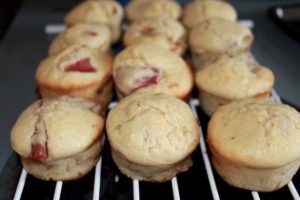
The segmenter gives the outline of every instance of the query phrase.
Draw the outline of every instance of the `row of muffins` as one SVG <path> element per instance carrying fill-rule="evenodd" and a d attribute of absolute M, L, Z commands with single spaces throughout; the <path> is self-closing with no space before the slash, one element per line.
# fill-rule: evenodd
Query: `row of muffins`
<path fill-rule="evenodd" d="M 162 93 L 174 96 L 180 99 L 187 100 L 194 85 L 193 69 L 190 68 L 181 56 L 183 56 L 187 48 L 186 40 L 187 36 L 187 32 L 184 26 L 180 23 L 179 19 L 182 13 L 182 7 L 175 1 L 156 0 L 154 1 L 144 0 L 142 1 L 130 1 L 125 8 L 125 12 L 128 25 L 127 29 L 124 34 L 123 43 L 126 48 L 116 56 L 113 68 L 113 77 L 118 97 L 122 98 L 136 91 L 146 91 L 154 93 Z"/>
<path fill-rule="evenodd" d="M 186 171 L 191 164 L 190 154 L 197 145 L 199 140 L 199 128 L 190 110 L 183 102 L 172 97 L 160 94 L 153 95 L 148 93 L 167 93 L 182 99 L 186 99 L 193 85 L 193 77 L 190 69 L 180 56 L 152 45 L 146 44 L 129 47 L 120 53 L 116 58 L 113 65 L 113 76 L 119 98 L 129 95 L 116 106 L 109 114 L 106 127 L 111 145 L 113 158 L 122 172 L 131 177 L 151 181 L 166 181 L 181 171 Z M 298 128 L 299 120 L 299 114 L 290 108 L 283 108 L 268 101 L 247 100 L 230 104 L 217 110 L 210 123 L 208 133 L 210 147 L 215 156 L 214 163 L 217 170 L 229 183 L 242 188 L 268 191 L 277 189 L 287 182 L 298 168 L 298 155 L 296 151 L 283 162 L 261 166 L 263 168 L 283 166 L 287 163 L 294 162 L 278 172 L 283 173 L 287 171 L 292 172 L 282 179 L 276 179 L 276 173 L 270 172 L 274 180 L 269 188 L 261 188 L 266 185 L 265 181 L 258 187 L 237 184 L 245 174 L 255 177 L 252 171 L 236 175 L 228 174 L 243 165 L 234 157 L 234 169 L 230 166 L 223 165 L 231 160 L 234 149 L 229 149 L 227 156 L 221 138 L 225 136 L 223 128 L 227 124 L 233 123 L 228 132 L 233 129 L 243 129 L 249 125 L 239 126 L 235 123 L 242 124 L 246 121 L 243 117 L 251 113 L 259 113 L 267 109 L 279 116 L 279 110 L 284 113 L 285 127 L 289 127 L 287 133 L 298 137 L 294 123 Z M 216 84 L 216 88 L 222 88 L 228 82 L 232 82 L 231 78 L 237 78 L 239 82 L 233 82 L 232 86 L 228 86 L 229 90 L 238 83 L 242 87 L 236 89 L 237 93 L 245 93 L 254 96 L 258 94 L 269 95 L 263 91 L 256 93 L 256 89 L 264 89 L 263 85 L 273 88 L 272 75 L 246 54 L 236 56 L 228 55 L 218 55 L 218 59 L 208 66 L 197 72 L 196 81 L 198 76 L 210 87 L 214 87 L 213 79 L 219 80 L 220 76 L 229 72 L 232 76 L 226 77 Z M 75 68 L 82 72 L 91 72 L 95 71 L 84 57 L 90 54 L 76 53 L 72 50 L 70 56 L 65 55 L 52 60 L 60 60 L 66 58 L 67 67 L 56 67 L 63 71 L 71 71 Z M 33 124 L 31 140 L 41 142 L 45 145 L 45 131 L 45 117 L 37 117 L 37 120 L 32 120 L 31 124 Z M 36 108 L 32 115 L 37 116 L 44 116 L 44 103 L 37 103 Z M 46 161 L 38 157 L 39 153 L 30 153 L 28 146 L 25 153 L 20 155 L 39 158 L 35 161 Z M 247 167 L 256 168 L 261 165 L 255 166 L 249 157 L 253 156 L 250 151 L 243 159 L 250 160 Z M 69 49 L 78 49 L 75 52 L 88 51 L 86 47 L 68 47 Z M 239 139 L 241 133 L 232 132 L 229 138 Z M 276 129 L 278 123 L 275 119 L 275 129 L 282 135 L 282 128 Z M 13 137 L 22 130 L 14 127 Z M 31 149 L 44 149 L 36 146 L 34 141 L 31 145 Z M 74 59 L 73 55 L 82 55 L 79 60 Z M 254 143 L 249 149 L 256 153 Z M 261 78 L 265 81 L 267 76 L 271 81 L 261 82 Z M 271 139 L 269 146 L 276 145 L 278 140 L 273 144 Z M 270 180 L 269 177 L 259 177 L 264 180 Z M 98 127 L 94 124 L 85 123 L 92 127 Z M 210 97 L 208 103 L 216 101 Z M 78 76 L 72 80 L 82 80 Z M 57 103 L 52 107 L 60 108 Z M 272 128 L 267 128 L 268 131 L 274 132 Z M 295 120 L 289 120 L 291 114 Z M 237 144 L 229 143 L 234 148 Z M 201 72 L 208 75 L 197 75 Z M 214 134 L 222 134 L 222 136 L 214 136 Z M 243 84 L 250 87 L 242 88 Z M 226 89 L 225 94 L 231 94 Z M 241 113 L 235 119 L 236 113 Z M 73 168 L 69 163 L 68 169 Z M 214 131 L 215 127 L 222 127 Z M 298 140 L 292 144 L 297 145 Z M 289 153 L 287 150 L 281 154 Z M 47 79 L 47 75 L 41 79 Z M 54 75 L 55 79 L 60 75 Z M 52 167 L 47 166 L 48 171 Z M 263 119 L 269 120 L 268 116 Z M 52 138 L 49 133 L 48 139 Z M 137 90 L 147 92 L 136 92 Z M 252 184 L 258 181 L 253 180 Z M 146 28 L 145 32 L 150 32 Z M 57 102 L 53 99 L 49 101 Z M 223 66 L 232 66 L 223 68 Z M 266 150 L 265 154 L 269 155 Z"/>
<path fill-rule="evenodd" d="M 267 157 L 274 152 L 268 152 L 268 148 L 276 146 L 281 139 L 282 131 L 280 127 L 275 116 L 282 114 L 282 120 L 288 129 L 289 137 L 293 137 L 297 140 L 292 145 L 294 150 L 300 141 L 296 139 L 300 131 L 293 126 L 299 126 L 299 114 L 293 109 L 287 106 L 282 106 L 271 102 L 267 100 L 247 99 L 248 100 L 236 101 L 219 109 L 209 124 L 209 136 L 208 141 L 213 154 L 213 162 L 216 169 L 227 182 L 237 187 L 254 190 L 263 191 L 272 191 L 278 189 L 288 182 L 296 172 L 299 166 L 299 154 L 294 152 L 285 151 L 284 147 L 284 143 L 280 144 L 281 148 L 273 154 L 278 154 L 279 151 L 281 155 L 289 154 L 288 159 L 282 159 L 283 157 L 275 157 L 267 162 L 265 157 L 256 156 L 256 154 L 264 152 Z M 211 65 L 201 72 L 207 79 L 203 81 L 209 87 L 214 87 L 214 83 L 216 83 L 216 91 L 222 92 L 221 87 L 225 85 L 225 96 L 229 94 L 229 98 L 219 99 L 220 95 L 201 99 L 203 105 L 203 99 L 207 102 L 212 102 L 213 106 L 202 106 L 213 110 L 205 113 L 212 114 L 221 105 L 225 104 L 234 99 L 238 99 L 248 97 L 268 97 L 274 83 L 274 76 L 270 70 L 261 66 L 249 55 L 240 53 L 246 52 L 250 49 L 253 38 L 251 32 L 237 23 L 233 23 L 219 19 L 206 20 L 203 26 L 204 27 L 214 24 L 211 28 L 211 32 L 206 32 L 210 38 L 211 33 L 217 32 L 215 37 L 217 41 L 225 41 L 229 43 L 221 43 L 221 50 L 217 47 L 212 49 L 212 53 L 208 50 L 208 56 L 198 55 L 193 55 L 195 61 L 200 60 L 199 65 L 195 62 L 196 65 L 202 67 L 203 63 Z M 256 137 L 249 136 L 247 131 L 249 124 L 243 122 L 245 121 L 258 128 L 254 132 L 259 137 L 264 136 L 264 131 L 278 136 L 278 139 L 267 139 L 262 142 L 256 140 Z M 268 110 L 269 115 L 263 119 L 273 125 L 270 127 L 255 121 L 266 110 Z M 227 131 L 222 129 L 229 124 L 233 124 L 228 132 L 231 137 L 227 136 Z M 231 114 L 227 117 L 228 113 L 242 113 L 237 117 L 231 118 Z M 219 34 L 230 27 L 229 34 Z M 225 73 L 220 82 L 217 77 L 221 74 Z M 129 175 L 128 169 L 121 169 L 124 173 Z M 144 29 L 144 32 L 150 32 L 152 35 L 152 29 Z M 244 139 L 245 136 L 250 137 L 253 141 Z M 241 145 L 240 139 L 241 137 L 243 142 L 249 143 Z M 240 84 L 239 88 L 232 89 L 232 87 Z M 238 132 L 232 131 L 236 129 L 241 131 L 243 135 Z M 214 37 L 209 39 L 213 43 L 215 42 Z M 194 34 L 200 29 L 196 27 Z M 241 152 L 241 146 L 246 147 Z M 217 27 L 221 24 L 221 30 Z M 219 139 L 225 136 L 225 140 Z M 292 118 L 298 120 L 290 120 L 292 115 Z M 211 81 L 214 78 L 217 82 Z M 127 162 L 127 165 L 133 164 Z M 227 148 L 227 145 L 232 148 Z"/>
<path fill-rule="evenodd" d="M 180 15 L 181 7 L 174 1 L 166 1 L 162 0 L 154 1 L 130 1 L 126 8 L 128 26 L 123 38 L 123 43 L 126 48 L 116 56 L 113 66 L 113 76 L 117 97 L 122 100 L 109 112 L 106 126 L 108 138 L 111 146 L 112 158 L 122 173 L 133 179 L 155 182 L 168 181 L 179 173 L 186 171 L 193 165 L 191 154 L 198 145 L 200 136 L 199 131 L 199 126 L 191 110 L 183 100 L 187 100 L 194 84 L 193 72 L 181 56 L 186 52 L 186 31 L 183 25 L 177 20 Z"/>
<path fill-rule="evenodd" d="M 298 147 L 300 142 L 299 137 L 300 115 L 296 110 L 286 105 L 271 102 L 269 98 L 274 84 L 274 76 L 271 70 L 260 65 L 248 52 L 251 48 L 253 36 L 250 30 L 235 22 L 236 16 L 230 7 L 223 7 L 227 14 L 215 16 L 197 23 L 191 30 L 189 38 L 190 49 L 192 54 L 193 62 L 197 69 L 196 78 L 196 84 L 199 90 L 199 97 L 202 108 L 207 115 L 211 116 L 208 126 L 207 135 L 207 140 L 212 156 L 213 166 L 220 176 L 230 185 L 244 189 L 267 192 L 277 190 L 287 184 L 298 170 L 300 163 Z M 197 9 L 196 5 L 213 4 L 218 1 L 199 1 L 190 4 L 192 9 Z"/>
<path fill-rule="evenodd" d="M 31 105 L 20 115 L 11 131 L 11 143 L 13 148 L 21 157 L 21 161 L 26 171 L 34 176 L 43 180 L 73 180 L 82 177 L 92 169 L 100 157 L 100 153 L 104 145 L 105 137 L 104 133 L 105 125 L 104 112 L 112 97 L 112 90 L 113 84 L 111 79 L 113 59 L 111 53 L 111 45 L 119 40 L 121 32 L 121 23 L 123 16 L 123 9 L 116 1 L 101 1 L 85 4 L 82 10 L 75 7 L 65 18 L 67 29 L 56 37 L 49 47 L 48 57 L 43 60 L 37 68 L 35 77 L 40 94 L 42 98 Z M 101 17 L 94 21 L 92 16 L 81 17 L 73 12 L 88 13 L 86 9 L 99 13 Z"/>
<path fill-rule="evenodd" d="M 106 106 L 108 101 L 99 100 L 102 95 L 102 90 L 110 79 L 112 60 L 108 48 L 102 48 L 106 45 L 94 45 L 98 41 L 96 37 L 102 34 L 99 24 L 89 24 L 81 23 L 72 26 L 54 40 L 49 49 L 49 57 L 43 60 L 36 71 L 36 80 L 41 94 L 45 99 L 37 101 L 22 113 L 12 131 L 11 139 L 13 148 L 21 155 L 23 166 L 30 173 L 39 178 L 46 180 L 70 180 L 78 178 L 87 173 L 99 158 L 99 154 L 103 145 L 103 119 L 98 116 L 100 122 L 96 125 L 95 120 L 88 120 Z M 146 94 L 141 95 L 142 97 L 133 98 L 136 104 L 137 99 L 142 98 L 142 103 L 137 103 L 139 108 L 144 108 L 145 113 L 153 115 L 154 120 L 164 112 L 166 131 L 161 127 L 160 132 L 165 133 L 165 139 L 159 140 L 162 136 L 146 136 L 141 141 L 147 141 L 166 144 L 155 147 L 150 145 L 146 150 L 142 144 L 145 153 L 161 155 L 158 151 L 164 151 L 165 157 L 148 167 L 144 166 L 149 161 L 131 162 L 128 158 L 124 163 L 124 159 L 118 150 L 113 152 L 113 158 L 122 169 L 130 163 L 130 167 L 126 168 L 133 177 L 153 181 L 167 181 L 179 172 L 187 170 L 192 164 L 190 155 L 199 142 L 199 128 L 193 114 L 186 104 L 172 97 L 161 95 L 150 96 Z M 167 74 L 170 69 L 164 70 L 164 66 L 178 65 L 176 74 L 181 75 L 180 66 L 184 67 L 183 71 L 188 75 L 188 79 L 192 80 L 192 76 L 187 66 L 179 56 L 149 45 L 141 46 L 141 52 L 148 49 L 157 55 L 154 59 L 154 63 L 159 62 L 164 56 L 172 58 L 172 62 L 167 60 L 157 68 L 140 68 L 147 74 L 149 70 L 157 74 L 157 78 L 145 76 L 137 80 L 133 79 L 134 87 L 128 94 L 132 94 L 133 90 L 151 85 L 154 79 L 163 80 L 161 76 Z M 77 105 L 81 108 L 84 119 L 80 123 L 80 113 L 74 113 L 76 126 L 67 132 L 68 126 L 73 126 L 70 115 Z M 161 103 L 151 102 L 147 103 L 147 99 L 157 98 L 161 101 L 174 106 L 167 109 L 159 107 Z M 86 100 L 62 96 L 57 98 L 53 98 L 61 95 L 78 96 L 97 102 L 97 104 L 85 102 Z M 129 70 L 121 67 L 116 73 L 118 77 L 126 77 L 121 73 Z M 25 149 L 23 144 L 19 142 L 20 135 L 26 138 Z M 66 138 L 71 135 L 70 131 L 74 131 L 74 139 L 70 139 L 71 145 Z M 188 119 L 192 119 L 195 123 L 186 123 L 186 119 L 181 118 L 184 114 Z M 135 174 L 139 168 L 145 169 L 140 174 Z M 108 100 L 112 96 L 108 92 L 104 95 Z M 87 136 L 80 136 L 80 132 L 85 132 L 89 132 Z M 191 145 L 185 146 L 182 141 L 185 141 Z M 178 87 L 175 82 L 170 87 Z M 98 109 L 90 109 L 99 104 Z M 56 129 L 56 121 L 61 122 Z M 176 153 L 180 145 L 182 150 Z M 187 87 L 192 87 L 191 80 Z M 82 104 L 93 104 L 87 107 Z M 70 144 L 72 148 L 64 148 Z M 140 54 L 134 50 L 133 54 Z M 28 119 L 32 122 L 27 125 Z M 139 64 L 141 60 L 134 61 Z M 159 150 L 160 146 L 166 148 Z M 132 64 L 129 59 L 128 65 Z M 177 131 L 172 134 L 171 130 Z M 54 145 L 59 146 L 56 150 Z M 156 111 L 162 109 L 161 113 Z M 179 122 L 181 126 L 175 125 Z M 113 122 L 115 117 L 111 117 Z M 179 91 L 178 96 L 182 95 Z M 68 124 L 62 127 L 64 123 Z M 112 91 L 109 89 L 104 91 Z"/>

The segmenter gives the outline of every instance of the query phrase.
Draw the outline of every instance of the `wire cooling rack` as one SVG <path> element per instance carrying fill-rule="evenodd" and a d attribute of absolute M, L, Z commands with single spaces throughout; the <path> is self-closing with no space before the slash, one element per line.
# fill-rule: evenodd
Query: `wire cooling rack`
<path fill-rule="evenodd" d="M 63 199 L 74 199 L 74 194 L 79 199 L 91 199 L 95 200 L 102 199 L 132 199 L 136 200 L 145 199 L 153 199 L 155 195 L 157 199 L 172 199 L 176 200 L 185 199 L 197 199 L 204 195 L 204 199 L 214 199 L 214 200 L 231 198 L 260 200 L 261 199 L 291 199 L 300 200 L 298 192 L 293 181 L 289 182 L 285 187 L 275 192 L 267 193 L 259 193 L 255 191 L 248 191 L 235 188 L 228 185 L 216 174 L 211 165 L 210 157 L 205 140 L 205 130 L 208 119 L 203 119 L 204 115 L 199 106 L 200 103 L 198 99 L 193 98 L 188 102 L 196 117 L 200 120 L 202 127 L 201 131 L 200 144 L 193 156 L 194 165 L 190 171 L 181 174 L 173 178 L 170 182 L 164 183 L 147 183 L 129 179 L 120 173 L 110 158 L 109 146 L 107 143 L 104 151 L 95 168 L 87 177 L 73 182 L 46 182 L 37 180 L 30 175 L 23 169 L 21 173 L 14 197 L 14 200 L 25 199 L 52 199 L 56 200 Z M 281 104 L 280 98 L 274 90 L 272 92 L 272 100 Z M 298 172 L 293 179 L 300 183 L 300 175 Z M 110 109 L 117 104 L 113 102 L 109 106 Z M 198 180 L 203 178 L 207 180 Z M 111 173 L 107 173 L 110 169 Z M 44 194 L 41 197 L 41 192 Z M 112 184 L 110 187 L 108 184 Z"/>
<path fill-rule="evenodd" d="M 300 188 L 300 171 L 295 175 L 292 181 L 281 189 L 277 191 L 269 193 L 262 193 L 234 188 L 223 181 L 211 166 L 210 155 L 205 141 L 206 137 L 206 127 L 209 119 L 200 108 L 200 103 L 198 99 L 193 98 L 188 102 L 195 115 L 201 122 L 200 139 L 200 145 L 193 154 L 193 165 L 188 171 L 178 175 L 168 182 L 164 183 L 148 183 L 130 179 L 121 174 L 111 158 L 110 147 L 107 140 L 102 153 L 102 156 L 97 163 L 94 169 L 86 176 L 76 181 L 66 182 L 41 181 L 31 176 L 23 169 L 22 169 L 14 195 L 14 200 L 25 199 L 52 199 L 56 200 L 63 199 L 67 199 L 120 200 L 134 199 L 135 200 L 161 199 L 165 200 L 172 199 L 176 200 L 205 199 L 205 200 L 212 199 L 216 200 L 223 199 L 234 199 L 275 200 L 288 200 L 292 199 L 296 200 L 300 200 L 299 194 L 296 188 Z M 50 24 L 45 26 L 45 33 L 49 35 L 54 35 L 66 29 L 62 24 Z M 273 101 L 281 103 L 280 98 L 274 89 L 272 90 L 271 97 Z M 253 20 L 240 20 L 243 24 L 250 28 L 254 26 Z M 116 102 L 109 103 L 109 109 L 115 106 Z M 122 29 L 126 29 L 125 25 Z"/>

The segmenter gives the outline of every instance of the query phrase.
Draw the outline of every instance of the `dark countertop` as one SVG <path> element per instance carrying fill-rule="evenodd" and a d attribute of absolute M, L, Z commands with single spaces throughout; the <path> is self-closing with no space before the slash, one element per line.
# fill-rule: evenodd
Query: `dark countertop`
<path fill-rule="evenodd" d="M 7 160 L 12 154 L 9 139 L 10 129 L 21 112 L 37 98 L 34 77 L 35 70 L 40 61 L 47 55 L 47 49 L 53 37 L 46 35 L 44 29 L 46 24 L 57 24 L 62 23 L 64 15 L 68 9 L 78 2 L 70 0 L 59 1 L 59 0 L 46 1 L 38 0 L 27 0 L 22 6 L 10 28 L 6 33 L 0 45 L 0 86 L 1 90 L 0 103 L 0 165 L 1 177 L 5 172 L 4 167 Z M 273 1 L 249 0 L 237 1 L 231 0 L 232 4 L 237 8 L 240 19 L 252 19 L 255 23 L 254 31 L 255 39 L 252 51 L 260 63 L 271 68 L 275 72 L 276 80 L 275 88 L 282 97 L 293 104 L 300 106 L 300 91 L 298 87 L 300 84 L 300 68 L 299 64 L 300 58 L 300 43 L 298 43 L 287 35 L 267 16 L 266 11 L 270 7 L 278 4 L 298 2 L 300 1 Z"/>

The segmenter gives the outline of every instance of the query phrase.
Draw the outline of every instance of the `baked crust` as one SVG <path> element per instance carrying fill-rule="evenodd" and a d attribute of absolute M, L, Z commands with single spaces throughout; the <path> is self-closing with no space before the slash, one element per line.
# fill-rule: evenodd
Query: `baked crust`
<path fill-rule="evenodd" d="M 113 76 L 115 85 L 119 94 L 126 96 L 137 91 L 147 91 L 153 93 L 163 93 L 172 95 L 179 98 L 184 99 L 188 96 L 193 86 L 193 74 L 187 64 L 179 55 L 152 45 L 140 44 L 142 45 L 136 45 L 130 46 L 117 55 L 113 67 Z"/>
<path fill-rule="evenodd" d="M 164 16 L 178 20 L 181 16 L 182 10 L 181 6 L 175 1 L 155 0 L 144 0 L 142 1 L 130 1 L 127 5 L 125 9 L 125 13 L 128 21 L 131 22 L 139 20 L 144 18 L 148 18 Z"/>
<path fill-rule="evenodd" d="M 196 84 L 199 89 L 208 93 L 215 96 L 231 100 L 232 99 L 239 99 L 241 98 L 258 96 L 262 94 L 270 93 L 275 81 L 274 74 L 269 68 L 262 66 L 256 61 L 247 54 L 243 54 L 236 56 L 230 56 L 226 55 L 211 63 L 201 70 L 198 71 L 196 75 Z"/>
<path fill-rule="evenodd" d="M 188 170 L 193 164 L 193 162 L 190 156 L 174 164 L 169 165 L 155 166 L 147 166 L 138 164 L 131 162 L 122 155 L 113 149 L 112 150 L 112 157 L 114 161 L 117 165 L 121 172 L 130 178 L 140 180 L 152 182 L 165 182 L 171 179 L 177 175 L 177 174 Z"/>
<path fill-rule="evenodd" d="M 182 18 L 182 22 L 185 27 L 190 30 L 206 19 L 215 18 L 220 18 L 232 21 L 236 21 L 237 19 L 237 13 L 233 6 L 227 2 L 226 1 L 216 0 L 202 0 L 200 1 L 193 1 L 187 4 L 183 11 Z"/>
<path fill-rule="evenodd" d="M 219 18 L 212 18 L 201 22 L 201 23 L 192 29 L 188 41 L 191 49 L 193 61 L 196 68 L 199 69 L 204 65 L 215 60 L 223 54 L 236 55 L 250 50 L 254 37 L 250 29 L 239 23 Z"/>
<path fill-rule="evenodd" d="M 124 41 L 125 46 L 128 46 L 136 44 L 150 44 L 158 46 L 162 48 L 173 52 L 177 54 L 181 55 L 185 52 L 186 48 L 186 32 L 183 26 L 176 20 L 171 18 L 163 17 L 156 17 L 152 18 L 149 18 L 136 21 L 134 23 L 130 24 L 123 38 L 123 43 Z"/>
<path fill-rule="evenodd" d="M 124 14 L 123 8 L 117 1 L 105 0 L 95 0 L 93 1 L 84 1 L 80 3 L 67 13 L 64 20 L 66 25 L 70 27 L 78 23 L 100 23 L 108 25 L 110 27 L 112 35 L 112 42 L 115 43 L 119 40 L 121 33 L 121 25 Z"/>
<path fill-rule="evenodd" d="M 180 171 L 186 171 L 191 164 L 189 157 L 199 143 L 200 134 L 199 133 L 199 126 L 192 112 L 186 103 L 169 95 L 138 92 L 123 99 L 109 112 L 106 123 L 106 127 L 108 138 L 115 156 L 116 164 L 120 164 L 119 168 L 128 176 L 151 181 L 164 181 L 171 178 Z M 162 178 L 154 177 L 164 170 L 166 174 L 162 173 Z M 133 173 L 137 168 L 142 172 Z M 126 168 L 129 167 L 128 171 L 120 168 Z M 150 175 L 151 171 L 154 174 Z"/>
<path fill-rule="evenodd" d="M 234 100 L 251 97 L 254 98 L 262 98 L 269 99 L 270 93 L 274 84 L 274 76 L 271 70 L 258 64 L 253 58 L 246 54 L 242 54 L 234 57 L 226 55 L 223 56 L 214 62 L 208 64 L 202 69 L 197 72 L 196 77 L 196 84 L 199 90 L 199 97 L 202 109 L 204 110 L 206 114 L 210 116 L 214 112 L 221 106 L 226 104 Z"/>
<path fill-rule="evenodd" d="M 61 95 L 66 95 L 82 97 L 97 102 L 101 102 L 103 98 L 100 97 L 101 89 L 105 88 L 111 82 L 112 66 L 112 57 L 106 54 L 100 54 L 93 50 L 85 46 L 73 45 L 60 52 L 43 60 L 38 67 L 35 76 L 36 81 L 41 93 L 42 97 L 46 98 L 49 97 L 53 97 Z M 111 96 L 111 93 L 107 95 Z"/>
<path fill-rule="evenodd" d="M 21 161 L 23 166 L 26 171 L 37 178 L 48 181 L 48 180 L 61 181 L 66 181 L 75 180 L 80 178 L 84 176 L 90 172 L 96 164 L 100 156 L 99 152 L 101 152 L 103 147 L 104 140 L 104 136 L 103 134 L 99 140 L 92 144 L 92 146 L 83 152 L 77 154 L 64 159 L 54 160 L 42 163 L 40 162 L 33 161 L 24 157 L 21 157 Z"/>
<path fill-rule="evenodd" d="M 69 46 L 74 44 L 85 45 L 96 50 L 97 52 L 102 53 L 108 53 L 110 52 L 111 40 L 111 33 L 109 28 L 105 25 L 98 23 L 92 23 L 88 24 L 80 23 L 69 28 L 64 32 L 58 35 L 53 41 L 50 45 L 48 52 L 49 55 L 57 54 Z"/>
<path fill-rule="evenodd" d="M 287 105 L 278 104 L 267 100 L 244 99 L 244 100 L 235 101 L 220 108 L 213 114 L 208 126 L 208 133 L 207 140 L 212 153 L 214 166 L 220 175 L 229 183 L 235 186 L 251 190 L 266 191 L 272 191 L 278 189 L 289 182 L 298 169 L 300 162 L 300 152 L 299 148 L 300 142 L 300 114 L 294 109 Z"/>
<path fill-rule="evenodd" d="M 78 98 L 74 98 L 63 96 L 62 97 L 50 99 L 42 99 L 35 102 L 30 106 L 20 115 L 12 129 L 11 134 L 11 144 L 13 149 L 21 156 L 23 165 L 26 171 L 39 178 L 47 180 L 51 179 L 56 180 L 67 180 L 76 178 L 88 172 L 94 165 L 98 158 L 104 142 L 102 135 L 104 127 L 104 119 L 98 115 L 100 106 L 96 103 Z"/>

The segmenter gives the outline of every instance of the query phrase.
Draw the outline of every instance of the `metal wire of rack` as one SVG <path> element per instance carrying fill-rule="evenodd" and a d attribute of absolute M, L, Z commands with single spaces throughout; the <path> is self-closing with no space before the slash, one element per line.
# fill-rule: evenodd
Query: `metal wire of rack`
<path fill-rule="evenodd" d="M 200 138 L 200 145 L 199 147 L 202 155 L 211 192 L 212 196 L 214 200 L 219 200 L 220 196 L 218 190 L 213 171 L 209 157 L 202 130 L 200 130 L 201 137 Z M 93 195 L 93 200 L 97 200 L 100 199 L 101 176 L 102 158 L 100 158 L 95 168 L 94 178 Z M 23 169 L 20 177 L 16 191 L 14 196 L 14 200 L 17 200 L 21 199 L 22 193 L 26 182 L 27 172 Z M 177 177 L 174 177 L 171 181 L 172 186 L 173 200 L 180 200 L 180 188 L 178 185 Z M 133 188 L 133 200 L 140 200 L 140 195 L 139 180 L 132 180 Z M 60 200 L 61 193 L 63 186 L 63 182 L 59 180 L 56 184 L 54 193 L 53 198 L 55 200 Z M 296 200 L 300 200 L 299 194 L 295 186 L 292 181 L 288 183 L 288 187 L 292 196 Z M 199 100 L 194 98 L 189 101 L 189 104 L 196 117 L 199 118 L 197 111 L 197 107 L 199 107 Z M 272 100 L 276 102 L 281 103 L 280 98 L 274 90 L 272 90 Z M 261 200 L 259 193 L 255 191 L 251 191 L 251 194 L 254 200 Z M 113 102 L 109 106 L 110 109 L 117 104 Z"/>
<path fill-rule="evenodd" d="M 201 153 L 208 181 L 212 199 L 217 200 L 221 199 L 220 195 L 212 167 L 208 151 L 206 145 L 204 135 L 201 128 L 200 130 L 200 142 L 199 149 Z M 101 156 L 95 167 L 94 177 L 93 192 L 92 199 L 96 200 L 100 199 L 101 183 L 102 176 L 101 173 L 103 161 Z M 27 172 L 23 169 L 22 170 L 13 199 L 16 200 L 20 200 L 26 183 L 27 176 Z M 45 34 L 56 34 L 65 30 L 65 26 L 58 24 L 50 24 L 45 27 Z M 169 182 L 171 182 L 173 198 L 175 200 L 181 200 L 180 192 L 180 188 L 178 182 L 177 177 L 175 177 Z M 132 199 L 136 200 L 140 200 L 140 182 L 137 180 L 132 180 Z M 57 181 L 55 187 L 53 198 L 55 200 L 60 200 L 64 183 L 61 181 Z M 199 119 L 199 115 L 197 109 L 200 105 L 199 99 L 192 98 L 189 102 L 190 107 L 195 115 L 195 117 Z M 300 200 L 299 194 L 293 182 L 292 181 L 287 184 L 287 186 L 294 200 Z M 274 89 L 272 90 L 271 97 L 274 102 L 281 103 L 281 99 Z M 249 191 L 249 192 L 254 200 L 260 200 L 261 196 L 259 192 L 253 191 Z M 253 20 L 240 20 L 243 24 L 250 28 L 254 26 Z M 109 110 L 116 105 L 116 102 L 111 102 L 109 105 Z"/>

